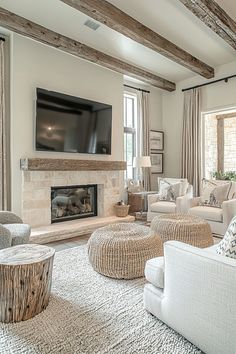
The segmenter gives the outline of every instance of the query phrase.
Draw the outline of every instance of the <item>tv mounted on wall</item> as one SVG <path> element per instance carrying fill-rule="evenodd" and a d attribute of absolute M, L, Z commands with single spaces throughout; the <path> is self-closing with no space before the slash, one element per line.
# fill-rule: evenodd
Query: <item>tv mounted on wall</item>
<path fill-rule="evenodd" d="M 65 152 L 76 153 L 101 154 L 111 154 L 112 116 L 112 106 L 81 98 L 45 90 L 37 87 L 36 122 L 36 150 L 43 151 Z"/>

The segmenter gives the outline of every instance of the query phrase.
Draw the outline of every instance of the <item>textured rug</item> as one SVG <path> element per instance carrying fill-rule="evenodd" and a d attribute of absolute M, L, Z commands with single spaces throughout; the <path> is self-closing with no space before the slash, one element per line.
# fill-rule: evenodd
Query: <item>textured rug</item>
<path fill-rule="evenodd" d="M 85 245 L 80 247 L 58 252 L 55 257 L 53 276 L 53 287 L 50 303 L 46 310 L 31 320 L 14 324 L 0 324 L 0 354 L 7 354 L 47 354 L 69 354 L 82 353 L 91 354 L 95 353 L 124 354 L 144 353 L 150 354 L 154 353 L 169 354 L 196 354 L 202 353 L 186 340 L 150 314 L 144 310 L 142 299 L 144 279 L 128 280 L 114 280 L 100 275 L 93 271 L 87 259 L 87 250 Z"/>

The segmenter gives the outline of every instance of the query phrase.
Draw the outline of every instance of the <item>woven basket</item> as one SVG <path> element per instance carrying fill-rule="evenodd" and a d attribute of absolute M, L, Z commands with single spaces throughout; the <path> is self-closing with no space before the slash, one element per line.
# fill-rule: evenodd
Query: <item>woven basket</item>
<path fill-rule="evenodd" d="M 119 217 L 126 217 L 128 214 L 130 206 L 128 205 L 117 205 L 113 206 L 115 207 L 116 216 Z"/>

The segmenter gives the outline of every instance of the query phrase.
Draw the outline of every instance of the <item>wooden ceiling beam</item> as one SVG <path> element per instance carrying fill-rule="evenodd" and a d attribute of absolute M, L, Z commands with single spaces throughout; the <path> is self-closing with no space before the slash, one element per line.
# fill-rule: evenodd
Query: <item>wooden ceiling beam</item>
<path fill-rule="evenodd" d="M 225 41 L 232 47 L 236 50 L 236 22 L 213 0 L 178 0 L 183 4 L 196 16 Z"/>
<path fill-rule="evenodd" d="M 88 61 L 99 65 L 124 75 L 132 77 L 148 84 L 167 91 L 174 91 L 176 87 L 175 83 L 169 81 L 150 72 L 99 51 L 80 42 L 60 34 L 17 15 L 3 8 L 0 8 L 0 26 L 19 34 L 58 49 Z"/>
<path fill-rule="evenodd" d="M 214 77 L 214 69 L 163 37 L 125 13 L 115 6 L 104 0 L 60 0 L 64 3 L 80 11 L 99 22 L 143 45 L 155 51 L 173 61 L 198 74 L 208 79 Z"/>
<path fill-rule="evenodd" d="M 230 112 L 232 113 L 218 114 L 216 117 L 216 119 L 223 119 L 236 118 L 236 112 Z"/>

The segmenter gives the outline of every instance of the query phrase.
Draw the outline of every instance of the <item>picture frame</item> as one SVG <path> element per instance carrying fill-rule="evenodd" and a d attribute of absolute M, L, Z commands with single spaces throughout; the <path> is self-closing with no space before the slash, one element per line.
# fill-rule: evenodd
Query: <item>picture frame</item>
<path fill-rule="evenodd" d="M 163 151 L 164 149 L 164 132 L 162 131 L 150 130 L 149 136 L 150 148 L 150 153 L 154 153 L 159 151 Z"/>
<path fill-rule="evenodd" d="M 164 153 L 151 153 L 150 155 L 151 161 L 151 165 L 152 165 L 151 169 L 151 173 L 154 174 L 162 174 L 164 169 Z"/>

